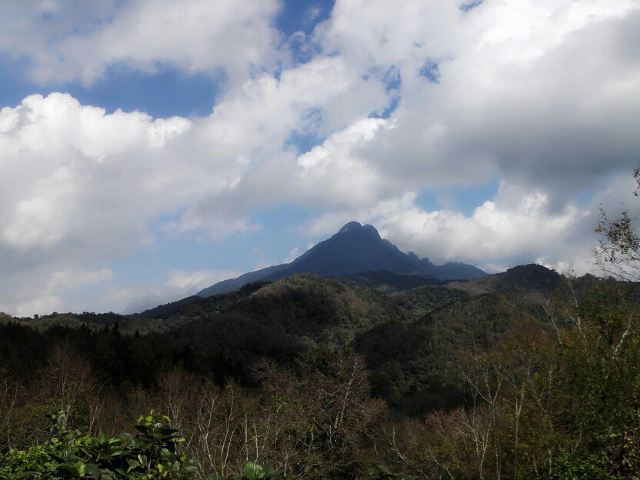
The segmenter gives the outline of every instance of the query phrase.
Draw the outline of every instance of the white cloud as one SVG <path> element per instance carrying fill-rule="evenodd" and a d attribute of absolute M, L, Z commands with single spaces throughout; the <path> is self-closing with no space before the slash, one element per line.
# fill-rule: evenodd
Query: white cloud
<path fill-rule="evenodd" d="M 0 111 L 0 122 L 7 125 L 0 134 L 0 147 L 3 152 L 0 162 L 2 171 L 0 195 L 1 205 L 0 238 L 7 246 L 18 250 L 48 248 L 72 237 L 86 237 L 83 247 L 92 248 L 104 243 L 110 250 L 114 239 L 109 233 L 123 229 L 135 232 L 143 222 L 171 200 L 171 192 L 158 192 L 162 185 L 157 181 L 170 173 L 159 148 L 190 129 L 190 121 L 178 118 L 153 121 L 148 115 L 117 111 L 110 115 L 100 108 L 82 106 L 69 95 L 53 94 L 45 98 L 38 95 L 28 97 L 16 108 L 5 108 Z M 141 200 L 148 195 L 155 197 L 151 202 Z"/>
<path fill-rule="evenodd" d="M 320 204 L 325 207 L 333 205 L 349 206 L 370 204 L 394 189 L 387 182 L 375 169 L 368 165 L 367 159 L 360 154 L 363 147 L 373 140 L 379 130 L 393 128 L 393 124 L 385 120 L 377 118 L 364 118 L 356 120 L 346 128 L 335 133 L 310 151 L 298 157 L 295 184 L 300 190 L 299 199 L 307 198 L 307 202 Z"/>
<path fill-rule="evenodd" d="M 31 67 L 31 74 L 35 80 L 59 82 L 78 80 L 89 83 L 102 77 L 107 67 L 122 65 L 145 72 L 153 73 L 160 67 L 174 67 L 187 72 L 214 72 L 221 68 L 233 80 L 241 79 L 252 73 L 274 65 L 278 55 L 276 48 L 280 37 L 273 25 L 273 20 L 279 9 L 278 0 L 258 0 L 246 3 L 241 8 L 232 0 L 182 0 L 178 2 L 167 0 L 143 0 L 87 2 L 29 0 L 24 2 L 3 2 L 0 8 L 0 51 L 15 57 L 26 57 Z"/>
<path fill-rule="evenodd" d="M 206 287 L 223 280 L 237 277 L 240 273 L 232 271 L 208 270 L 198 270 L 196 271 L 177 271 L 172 273 L 166 282 L 167 286 L 179 289 L 183 292 L 189 292 L 192 294 Z"/>
<path fill-rule="evenodd" d="M 545 189 L 554 202 L 562 202 L 582 188 L 589 188 L 604 174 L 616 168 L 629 170 L 637 161 L 640 141 L 630 126 L 640 118 L 640 105 L 632 91 L 640 91 L 640 51 L 629 46 L 636 44 L 640 29 L 640 1 L 605 2 L 599 1 L 566 2 L 521 0 L 513 1 L 486 1 L 468 13 L 456 12 L 454 21 L 444 21 L 450 30 L 441 34 L 450 40 L 448 49 L 430 43 L 417 33 L 412 44 L 407 38 L 405 43 L 412 53 L 404 55 L 416 61 L 396 65 L 402 77 L 400 106 L 394 114 L 396 128 L 387 131 L 370 144 L 369 158 L 391 178 L 402 178 L 415 190 L 426 186 L 474 182 L 498 175 L 511 183 L 522 182 L 535 189 Z M 441 5 L 442 14 L 413 18 L 408 15 L 413 2 L 398 10 L 408 14 L 402 28 L 412 32 L 411 22 L 420 23 L 427 32 L 440 18 L 451 19 L 450 9 Z M 379 31 L 395 30 L 398 16 L 388 18 L 380 13 L 388 7 L 369 2 L 365 13 L 383 24 Z M 419 58 L 439 61 L 439 83 L 434 85 L 418 75 Z M 356 37 L 364 51 L 384 50 L 394 45 L 379 47 L 368 32 Z M 398 55 L 374 57 L 371 62 L 393 62 Z M 381 63 L 378 68 L 387 68 L 390 63 Z"/>
<path fill-rule="evenodd" d="M 289 252 L 286 257 L 284 261 L 286 263 L 290 263 L 303 253 L 304 253 L 301 249 L 300 247 L 293 247 Z"/>
<path fill-rule="evenodd" d="M 485 201 L 469 215 L 450 210 L 426 210 L 417 204 L 415 193 L 407 193 L 399 197 L 383 201 L 371 207 L 347 211 L 335 211 L 322 215 L 306 226 L 305 231 L 316 237 L 323 237 L 333 232 L 347 221 L 355 218 L 360 221 L 375 224 L 382 235 L 405 251 L 412 251 L 439 264 L 449 261 L 465 261 L 479 266 L 489 271 L 498 271 L 511 265 L 536 261 L 548 265 L 558 265 L 563 262 L 572 264 L 582 273 L 591 270 L 590 251 L 597 211 L 594 205 L 580 208 L 570 204 L 561 211 L 550 211 L 548 199 L 542 192 L 520 193 L 518 203 L 511 203 L 514 192 L 504 193 L 508 188 L 503 185 L 503 191 L 493 200 Z"/>
<path fill-rule="evenodd" d="M 219 165 L 221 170 L 216 172 L 217 179 L 228 170 L 225 181 L 228 188 L 214 196 L 204 195 L 190 206 L 182 217 L 179 228 L 184 229 L 192 225 L 203 226 L 217 217 L 229 224 L 253 209 L 286 201 L 313 201 L 313 194 L 321 191 L 323 187 L 319 182 L 305 182 L 294 149 L 288 142 L 292 134 L 299 133 L 320 136 L 338 134 L 343 129 L 359 128 L 361 118 L 386 105 L 387 97 L 379 82 L 364 79 L 339 58 L 319 58 L 308 63 L 282 73 L 278 80 L 270 75 L 264 75 L 231 90 L 216 108 L 213 114 L 202 121 L 198 128 L 194 130 L 190 148 L 192 155 L 207 157 L 210 165 Z"/>
<path fill-rule="evenodd" d="M 28 317 L 45 312 L 50 313 L 63 310 L 65 303 L 60 297 L 53 295 L 48 295 L 44 296 L 40 296 L 22 303 L 15 310 L 6 310 L 19 317 Z"/>
<path fill-rule="evenodd" d="M 0 248 L 6 285 L 2 296 L 4 310 L 19 311 L 35 290 L 42 290 L 55 271 L 80 268 L 87 263 L 103 264 L 155 241 L 148 225 L 165 217 L 157 226 L 164 235 L 179 235 L 195 230 L 215 238 L 258 228 L 248 219 L 255 208 L 297 198 L 299 189 L 272 191 L 286 176 L 278 178 L 276 172 L 290 172 L 297 168 L 295 152 L 285 144 L 294 129 L 307 128 L 321 132 L 343 125 L 338 113 L 356 89 L 361 99 L 349 104 L 347 118 L 363 115 L 387 101 L 381 87 L 349 71 L 340 59 L 321 59 L 283 73 L 279 80 L 265 74 L 228 93 L 209 117 L 190 120 L 178 117 L 154 119 L 144 113 L 116 111 L 107 115 L 104 109 L 83 105 L 67 94 L 35 95 L 25 98 L 19 106 L 0 109 L 0 171 Z M 319 114 L 318 121 L 304 128 L 304 119 L 313 111 Z M 28 289 L 17 277 L 38 279 Z"/>
<path fill-rule="evenodd" d="M 67 289 L 72 289 L 78 286 L 104 282 L 111 279 L 113 276 L 113 272 L 109 269 L 104 268 L 96 270 L 66 270 L 58 271 L 53 274 L 49 285 L 49 289 L 56 289 L 60 288 Z"/>
<path fill-rule="evenodd" d="M 48 276 L 32 277 L 21 272 L 17 275 L 9 275 L 8 279 L 12 284 L 0 289 L 0 303 L 0 311 L 8 311 L 20 316 L 30 316 L 37 313 L 50 313 L 54 311 L 67 311 L 73 309 L 77 311 L 86 310 L 87 303 L 79 303 L 71 304 L 65 298 L 65 294 L 77 288 L 85 288 L 89 286 L 100 285 L 104 286 L 112 279 L 113 273 L 110 269 L 106 268 L 91 270 L 79 268 L 53 271 Z M 15 292 L 24 294 L 16 298 L 20 300 L 16 303 L 4 303 L 15 299 Z M 6 293 L 6 289 L 9 293 L 8 299 Z"/>
<path fill-rule="evenodd" d="M 202 289 L 225 279 L 237 277 L 240 273 L 232 271 L 216 270 L 201 270 L 189 271 L 183 270 L 171 272 L 162 282 L 150 282 L 140 285 L 121 288 L 116 287 L 109 289 L 110 308 L 122 313 L 137 313 L 147 309 L 181 299 L 195 294 Z"/>
<path fill-rule="evenodd" d="M 390 239 L 419 254 L 428 256 L 437 262 L 460 260 L 477 264 L 490 263 L 496 260 L 509 259 L 511 264 L 534 259 L 547 254 L 556 255 L 570 239 L 576 229 L 582 227 L 582 222 L 593 220 L 592 212 L 569 206 L 559 212 L 549 212 L 547 198 L 541 191 L 522 195 L 517 205 L 503 202 L 499 194 L 496 200 L 483 202 L 469 216 L 453 211 L 441 210 L 428 212 L 415 205 L 411 196 L 404 197 L 399 203 L 382 205 L 376 213 L 380 218 L 379 223 L 381 231 Z"/>
<path fill-rule="evenodd" d="M 0 109 L 0 172 L 0 260 L 3 276 L 0 298 L 1 308 L 10 311 L 28 311 L 43 303 L 33 300 L 34 295 L 49 298 L 45 304 L 60 307 L 64 300 L 57 300 L 71 282 L 68 272 L 84 271 L 87 264 L 103 264 L 143 244 L 147 239 L 147 225 L 155 216 L 176 205 L 182 194 L 164 190 L 161 179 L 171 176 L 177 164 L 168 160 L 167 151 L 172 143 L 191 128 L 191 122 L 178 118 L 154 120 L 146 114 L 117 112 L 107 115 L 103 109 L 81 105 L 69 95 L 53 94 L 46 97 L 35 95 L 26 98 L 18 107 Z M 94 283 L 91 277 L 81 276 L 75 285 Z M 179 174 L 173 187 L 182 187 Z"/>

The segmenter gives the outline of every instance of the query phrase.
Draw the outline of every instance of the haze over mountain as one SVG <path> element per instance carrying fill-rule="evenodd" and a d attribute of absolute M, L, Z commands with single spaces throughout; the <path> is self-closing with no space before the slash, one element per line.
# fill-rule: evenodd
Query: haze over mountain
<path fill-rule="evenodd" d="M 373 225 L 362 225 L 354 220 L 343 226 L 338 232 L 328 239 L 319 243 L 291 262 L 273 266 L 247 273 L 236 278 L 222 281 L 200 291 L 197 295 L 204 297 L 232 291 L 252 282 L 277 280 L 295 273 L 313 273 L 326 277 L 349 275 L 366 272 L 383 271 L 414 275 L 436 280 L 469 280 L 486 276 L 485 272 L 475 266 L 459 262 L 449 262 L 442 265 L 435 265 L 427 258 L 420 258 L 412 252 L 405 253 L 390 242 L 382 238 Z"/>

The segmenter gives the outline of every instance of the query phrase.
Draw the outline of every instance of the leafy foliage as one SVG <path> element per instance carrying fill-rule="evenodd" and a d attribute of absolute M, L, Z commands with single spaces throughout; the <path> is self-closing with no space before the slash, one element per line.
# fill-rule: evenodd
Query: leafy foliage
<path fill-rule="evenodd" d="M 109 480 L 126 479 L 150 480 L 155 479 L 180 480 L 192 478 L 196 466 L 184 454 L 178 451 L 179 444 L 185 440 L 176 431 L 170 427 L 168 417 L 158 416 L 152 412 L 148 415 L 139 418 L 136 428 L 138 433 L 132 436 L 126 434 L 110 438 L 103 436 L 93 436 L 76 431 L 68 431 L 54 427 L 51 436 L 44 444 L 30 447 L 26 450 L 11 449 L 2 460 L 0 471 L 0 479 L 61 479 L 79 478 Z M 58 425 L 64 422 L 64 413 L 60 413 L 56 419 Z"/>

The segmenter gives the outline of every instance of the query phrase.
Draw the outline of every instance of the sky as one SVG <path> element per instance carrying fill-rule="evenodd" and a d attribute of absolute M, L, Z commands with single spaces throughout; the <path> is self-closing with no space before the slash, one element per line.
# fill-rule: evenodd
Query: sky
<path fill-rule="evenodd" d="M 452 0 L 180 0 L 26 0 L 0 3 L 0 310 L 17 316 L 69 311 L 131 312 L 186 296 L 215 282 L 254 269 L 292 259 L 351 220 L 374 224 L 385 239 L 438 263 L 463 260 L 493 273 L 521 263 L 537 262 L 563 271 L 594 272 L 591 250 L 597 239 L 594 230 L 601 205 L 611 214 L 635 205 L 631 172 L 640 162 L 640 0 L 486 0 L 463 3 Z"/>

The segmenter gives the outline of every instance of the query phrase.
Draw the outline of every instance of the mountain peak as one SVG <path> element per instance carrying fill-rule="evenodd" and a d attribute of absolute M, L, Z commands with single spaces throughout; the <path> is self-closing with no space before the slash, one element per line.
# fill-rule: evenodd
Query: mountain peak
<path fill-rule="evenodd" d="M 378 238 L 381 238 L 378 231 L 377 230 L 374 226 L 370 224 L 367 224 L 362 227 L 362 230 L 366 232 L 372 234 Z"/>
<path fill-rule="evenodd" d="M 337 235 L 343 235 L 347 234 L 352 235 L 352 234 L 363 235 L 363 234 L 377 239 L 381 239 L 381 238 L 377 230 L 373 225 L 367 224 L 363 225 L 356 221 L 351 221 L 343 226 L 338 232 Z"/>
<path fill-rule="evenodd" d="M 531 289 L 550 290 L 556 288 L 561 281 L 562 276 L 554 270 L 548 268 L 538 264 L 529 264 L 512 267 L 500 275 L 511 284 Z"/>
<path fill-rule="evenodd" d="M 247 283 L 258 281 L 273 281 L 295 273 L 313 273 L 326 277 L 350 275 L 366 272 L 384 271 L 399 274 L 406 274 L 441 280 L 477 278 L 486 274 L 472 265 L 456 264 L 439 266 L 432 264 L 427 258 L 421 259 L 416 254 L 406 254 L 387 240 L 383 240 L 375 227 L 369 224 L 364 225 L 354 220 L 345 225 L 333 236 L 315 245 L 290 263 L 278 265 L 243 275 L 235 279 L 226 280 L 201 291 L 198 295 L 205 296 L 230 291 L 238 288 Z"/>
<path fill-rule="evenodd" d="M 355 221 L 351 221 L 344 225 L 338 232 L 338 234 L 347 233 L 360 230 L 362 226 L 359 222 Z"/>

